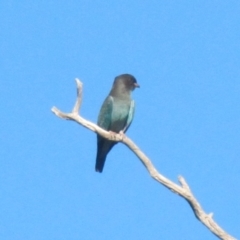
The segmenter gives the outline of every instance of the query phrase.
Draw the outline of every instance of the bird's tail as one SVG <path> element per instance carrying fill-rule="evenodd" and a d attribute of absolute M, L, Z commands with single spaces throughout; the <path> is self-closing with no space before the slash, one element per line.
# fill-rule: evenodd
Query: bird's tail
<path fill-rule="evenodd" d="M 116 143 L 116 142 L 109 141 L 98 136 L 98 145 L 96 161 L 95 169 L 96 171 L 101 173 L 103 170 L 107 155 L 112 148 Z"/>
<path fill-rule="evenodd" d="M 106 158 L 106 155 L 101 155 L 103 154 L 99 155 L 101 154 L 97 154 L 97 157 L 95 167 L 96 172 L 100 172 L 100 174 L 103 170 Z"/>

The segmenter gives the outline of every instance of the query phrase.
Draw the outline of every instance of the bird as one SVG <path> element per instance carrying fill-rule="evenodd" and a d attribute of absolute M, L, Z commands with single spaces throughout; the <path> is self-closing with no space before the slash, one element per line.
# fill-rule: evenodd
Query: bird
<path fill-rule="evenodd" d="M 135 102 L 131 98 L 131 93 L 135 88 L 139 88 L 140 86 L 134 76 L 130 74 L 122 74 L 116 77 L 115 77 L 112 88 L 109 94 L 104 101 L 100 110 L 98 118 L 97 125 L 106 130 L 114 134 L 119 133 L 124 134 L 127 130 L 131 124 L 134 116 L 135 106 Z M 103 170 L 107 155 L 113 147 L 117 142 L 106 139 L 99 135 L 97 135 L 97 152 L 95 170 L 101 173 Z"/>

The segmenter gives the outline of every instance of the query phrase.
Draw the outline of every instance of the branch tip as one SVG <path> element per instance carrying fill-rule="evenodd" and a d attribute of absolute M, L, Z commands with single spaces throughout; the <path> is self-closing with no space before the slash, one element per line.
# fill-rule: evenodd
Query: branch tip
<path fill-rule="evenodd" d="M 76 83 L 78 88 L 82 88 L 83 84 L 78 78 L 75 78 Z"/>
<path fill-rule="evenodd" d="M 213 218 L 213 214 L 214 216 L 213 212 L 209 213 L 208 216 L 209 218 Z"/>

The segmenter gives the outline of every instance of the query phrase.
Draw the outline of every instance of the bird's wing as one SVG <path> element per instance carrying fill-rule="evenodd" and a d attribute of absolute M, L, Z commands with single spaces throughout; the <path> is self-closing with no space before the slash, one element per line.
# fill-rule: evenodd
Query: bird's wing
<path fill-rule="evenodd" d="M 116 143 L 114 142 L 112 142 L 104 138 L 99 135 L 97 135 L 97 154 L 96 161 L 95 170 L 99 172 L 102 172 L 106 158 L 107 154 Z M 113 100 L 114 101 L 112 96 L 108 96 L 103 103 L 98 118 L 98 125 L 102 128 L 108 131 L 110 129 L 112 121 L 113 104 Z"/>
<path fill-rule="evenodd" d="M 124 129 L 123 128 L 123 132 L 126 132 L 127 130 L 130 126 L 132 122 L 134 116 L 135 108 L 135 104 L 134 100 L 132 100 L 130 106 L 128 115 L 126 125 Z"/>
<path fill-rule="evenodd" d="M 112 96 L 108 96 L 105 100 L 101 108 L 100 113 L 98 117 L 98 125 L 104 129 L 109 130 L 109 129 L 111 125 L 112 118 L 113 104 L 113 98 Z"/>

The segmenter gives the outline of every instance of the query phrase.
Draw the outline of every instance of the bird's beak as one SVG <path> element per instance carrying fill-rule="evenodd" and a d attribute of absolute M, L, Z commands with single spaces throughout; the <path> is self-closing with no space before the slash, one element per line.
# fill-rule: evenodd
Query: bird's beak
<path fill-rule="evenodd" d="M 135 88 L 140 88 L 140 85 L 138 83 L 134 83 Z"/>

